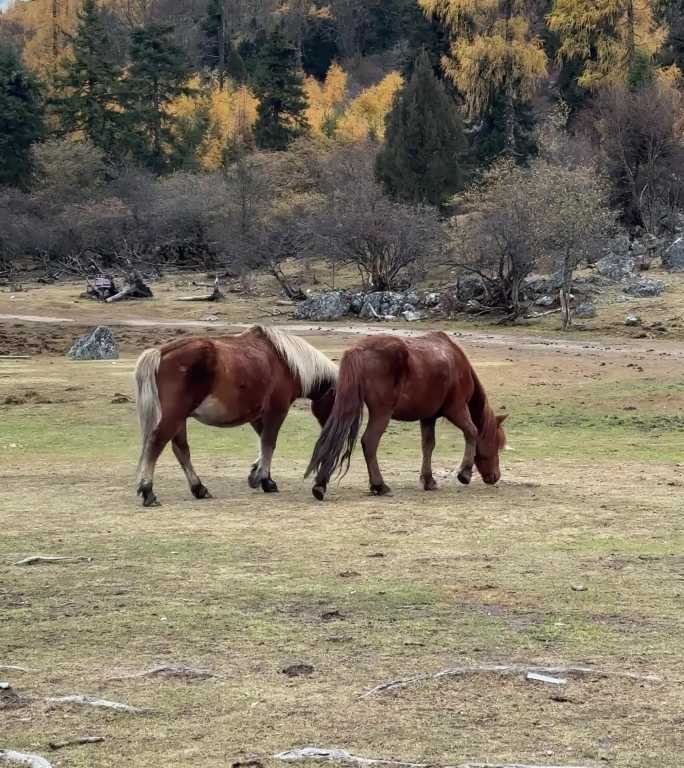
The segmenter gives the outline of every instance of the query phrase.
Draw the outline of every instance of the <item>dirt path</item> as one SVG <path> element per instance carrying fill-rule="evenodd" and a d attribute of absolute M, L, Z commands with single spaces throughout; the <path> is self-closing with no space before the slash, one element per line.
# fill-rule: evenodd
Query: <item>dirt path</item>
<path fill-rule="evenodd" d="M 452 332 L 454 336 L 474 346 L 504 346 L 519 350 L 531 349 L 581 354 L 607 354 L 619 356 L 662 356 L 684 359 L 684 350 L 681 344 L 651 339 L 629 341 L 605 339 L 597 341 L 584 341 L 538 336 L 458 330 Z M 282 330 L 308 334 L 353 336 L 389 333 L 405 336 L 419 335 L 429 329 L 422 326 L 415 329 L 387 325 L 349 324 L 308 324 L 290 323 L 278 325 Z M 141 329 L 223 329 L 234 331 L 250 327 L 253 323 L 191 320 L 164 320 L 148 318 L 108 318 L 103 323 L 112 326 Z M 92 317 L 59 317 L 38 315 L 0 314 L 0 322 L 15 323 L 29 323 L 52 326 L 92 326 Z"/>

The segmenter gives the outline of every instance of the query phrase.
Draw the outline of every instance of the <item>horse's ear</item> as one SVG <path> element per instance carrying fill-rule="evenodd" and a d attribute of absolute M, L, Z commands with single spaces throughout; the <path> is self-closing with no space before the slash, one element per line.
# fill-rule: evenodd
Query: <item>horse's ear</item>
<path fill-rule="evenodd" d="M 497 415 L 496 420 L 497 418 L 497 425 L 500 426 L 505 422 L 509 415 L 510 414 L 504 414 L 502 415 Z"/>

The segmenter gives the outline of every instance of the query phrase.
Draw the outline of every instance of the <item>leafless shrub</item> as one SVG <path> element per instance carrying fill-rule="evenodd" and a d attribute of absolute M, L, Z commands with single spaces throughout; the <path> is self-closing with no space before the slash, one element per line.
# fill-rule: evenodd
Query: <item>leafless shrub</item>
<path fill-rule="evenodd" d="M 653 235 L 673 230 L 677 213 L 684 204 L 684 104 L 682 94 L 677 88 L 656 82 L 636 91 L 617 86 L 602 94 L 595 102 L 591 131 L 600 149 L 603 163 L 612 185 L 612 200 L 623 212 L 625 223 L 629 226 L 640 226 Z"/>

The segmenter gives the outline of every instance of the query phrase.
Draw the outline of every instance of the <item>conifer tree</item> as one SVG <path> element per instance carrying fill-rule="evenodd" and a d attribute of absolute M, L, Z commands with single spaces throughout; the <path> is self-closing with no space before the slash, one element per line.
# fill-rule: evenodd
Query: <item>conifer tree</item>
<path fill-rule="evenodd" d="M 54 101 L 62 128 L 67 132 L 82 132 L 93 144 L 109 154 L 115 150 L 118 128 L 122 114 L 118 106 L 118 87 L 121 71 L 114 58 L 112 43 L 95 0 L 85 0 L 78 14 L 78 28 L 73 38 L 71 53 L 65 61 L 61 72 L 57 75 L 55 84 L 58 95 Z"/>
<path fill-rule="evenodd" d="M 386 119 L 385 143 L 376 160 L 376 176 L 391 197 L 410 202 L 442 205 L 460 186 L 462 181 L 461 158 L 466 146 L 461 120 L 456 104 L 448 95 L 442 83 L 435 76 L 427 52 L 422 52 L 418 58 L 412 76 L 396 96 L 393 107 Z"/>
<path fill-rule="evenodd" d="M 31 154 L 31 146 L 41 139 L 44 133 L 44 112 L 41 87 L 37 80 L 24 68 L 18 55 L 13 49 L 2 47 L 0 51 L 0 184 L 23 186 L 29 181 L 32 169 Z"/>
<path fill-rule="evenodd" d="M 189 70 L 183 52 L 172 40 L 173 27 L 154 23 L 150 23 L 131 34 L 130 66 L 123 87 L 123 103 L 125 107 L 125 141 L 130 152 L 144 165 L 157 172 L 168 170 L 169 160 L 174 154 L 176 138 L 173 129 L 177 119 L 170 107 L 174 99 L 191 91 L 187 85 Z"/>
<path fill-rule="evenodd" d="M 666 37 L 666 30 L 654 21 L 653 4 L 650 0 L 556 0 L 548 18 L 549 28 L 560 37 L 558 56 L 561 61 L 574 60 L 580 62 L 579 85 L 593 90 L 605 84 L 627 83 L 637 87 L 652 78 L 653 57 L 661 47 Z"/>
<path fill-rule="evenodd" d="M 450 31 L 452 39 L 451 52 L 445 60 L 445 73 L 454 83 L 464 98 L 467 110 L 471 117 L 480 117 L 488 112 L 498 96 L 503 96 L 505 120 L 505 150 L 510 155 L 517 155 L 516 138 L 516 102 L 528 102 L 547 72 L 547 60 L 540 40 L 533 31 L 526 0 L 419 0 L 419 4 L 428 15 L 440 19 Z"/>
<path fill-rule="evenodd" d="M 284 150 L 295 139 L 307 131 L 308 127 L 305 113 L 307 106 L 303 76 L 297 66 L 297 53 L 294 47 L 287 42 L 281 30 L 276 29 L 270 36 L 261 52 L 255 80 L 255 94 L 259 100 L 258 116 L 255 126 L 255 139 L 258 147 L 263 149 Z"/>

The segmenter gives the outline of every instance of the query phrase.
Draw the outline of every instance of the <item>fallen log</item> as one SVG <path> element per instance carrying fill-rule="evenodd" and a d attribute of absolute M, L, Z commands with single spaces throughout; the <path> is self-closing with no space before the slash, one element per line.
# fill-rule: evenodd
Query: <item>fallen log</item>
<path fill-rule="evenodd" d="M 101 743 L 105 741 L 104 737 L 96 737 L 76 737 L 57 742 L 49 742 L 48 745 L 52 750 L 58 750 L 67 747 L 72 746 Z"/>
<path fill-rule="evenodd" d="M 383 766 L 391 766 L 395 768 L 587 768 L 587 766 L 573 766 L 529 765 L 518 763 L 512 763 L 472 762 L 449 765 L 437 765 L 433 763 L 421 763 L 407 762 L 385 758 L 371 758 L 355 755 L 345 750 L 339 749 L 323 749 L 315 747 L 298 748 L 279 753 L 273 756 L 277 761 L 296 762 L 310 760 L 333 762 L 351 765 L 370 766 L 378 765 Z"/>
<path fill-rule="evenodd" d="M 73 705 L 86 706 L 101 709 L 106 709 L 118 712 L 133 714 L 147 714 L 152 711 L 148 709 L 135 707 L 123 703 L 111 701 L 90 696 L 78 695 L 68 695 L 60 697 L 47 697 L 46 702 L 53 706 L 75 704 Z"/>
<path fill-rule="evenodd" d="M 141 274 L 136 270 L 129 274 L 127 286 L 122 290 L 106 299 L 106 303 L 113 303 L 129 299 L 134 299 L 153 298 L 152 290 L 145 283 Z"/>
<path fill-rule="evenodd" d="M 134 673 L 107 678 L 108 681 L 117 681 L 150 677 L 182 678 L 187 679 L 205 679 L 219 677 L 215 673 L 209 670 L 195 668 L 183 665 L 164 665 Z"/>
<path fill-rule="evenodd" d="M 36 672 L 39 670 L 31 668 L 15 665 L 6 665 L 0 664 L 0 671 L 8 671 L 25 673 Z"/>
<path fill-rule="evenodd" d="M 86 562 L 91 562 L 92 558 L 84 556 L 48 556 L 37 555 L 33 556 L 30 556 L 22 560 L 15 562 L 14 565 L 19 566 L 27 566 L 39 564 L 65 563 Z"/>
<path fill-rule="evenodd" d="M 0 764 L 23 766 L 30 768 L 52 768 L 52 764 L 40 756 L 29 753 L 23 753 L 10 750 L 0 750 Z"/>
<path fill-rule="evenodd" d="M 385 691 L 406 687 L 413 684 L 450 677 L 463 677 L 477 674 L 488 673 L 501 675 L 512 674 L 524 674 L 565 675 L 579 677 L 597 676 L 607 678 L 618 678 L 642 681 L 658 682 L 662 679 L 655 675 L 645 675 L 636 673 L 598 669 L 590 667 L 576 666 L 543 666 L 518 664 L 500 665 L 485 665 L 449 668 L 434 672 L 422 673 L 386 682 L 378 685 L 363 694 L 361 698 L 367 698 Z"/>

